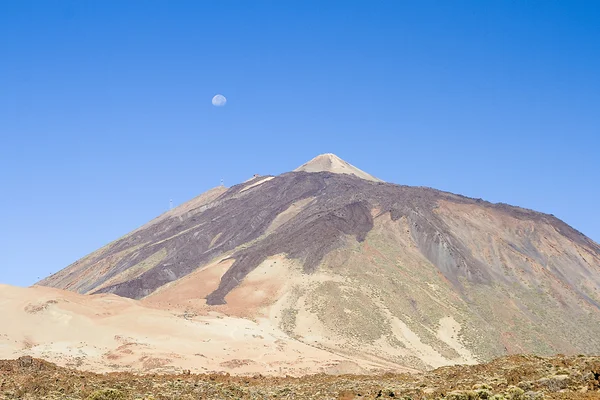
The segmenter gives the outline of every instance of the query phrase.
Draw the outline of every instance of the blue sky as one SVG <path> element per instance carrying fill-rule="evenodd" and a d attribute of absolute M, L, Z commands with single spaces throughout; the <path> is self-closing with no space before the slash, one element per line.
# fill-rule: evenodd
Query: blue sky
<path fill-rule="evenodd" d="M 599 183 L 600 111 L 600 3 L 596 1 L 271 1 L 0 1 L 0 252 L 0 282 L 27 286 L 126 233 L 168 209 L 171 197 L 176 205 L 218 184 L 223 177 L 226 186 L 241 182 L 255 173 L 276 174 L 291 170 L 319 153 L 332 152 L 371 174 L 390 182 L 432 187 L 496 202 L 504 202 L 554 214 L 595 240 L 600 242 Z M 229 98 L 226 107 L 212 107 L 211 98 L 219 92 Z"/>

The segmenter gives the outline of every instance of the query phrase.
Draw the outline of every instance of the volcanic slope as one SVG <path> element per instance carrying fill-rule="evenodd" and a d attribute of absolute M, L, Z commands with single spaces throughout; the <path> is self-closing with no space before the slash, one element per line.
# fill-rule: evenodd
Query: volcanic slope
<path fill-rule="evenodd" d="M 553 216 L 503 204 L 495 204 L 423 187 L 410 187 L 382 182 L 328 153 L 308 162 L 297 170 L 277 176 L 257 177 L 228 189 L 219 187 L 177 208 L 42 281 L 40 284 L 87 294 L 110 293 L 136 299 L 151 307 L 185 309 L 200 313 L 219 312 L 255 320 L 267 319 L 293 339 L 342 355 L 359 355 L 366 361 L 381 361 L 421 369 L 459 363 L 474 363 L 507 354 L 526 353 L 544 354 L 600 353 L 600 246 Z"/>

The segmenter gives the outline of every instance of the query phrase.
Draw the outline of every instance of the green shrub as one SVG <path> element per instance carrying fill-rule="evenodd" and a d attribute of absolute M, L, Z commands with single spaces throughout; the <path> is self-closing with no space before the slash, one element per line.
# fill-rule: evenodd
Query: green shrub
<path fill-rule="evenodd" d="M 484 400 L 492 399 L 492 391 L 486 388 L 482 388 L 480 389 L 475 390 L 476 397 L 474 398 Z"/>
<path fill-rule="evenodd" d="M 126 397 L 124 393 L 116 389 L 102 389 L 94 392 L 88 396 L 87 400 L 124 400 Z"/>
<path fill-rule="evenodd" d="M 523 400 L 525 399 L 524 394 L 524 390 L 520 388 L 515 386 L 510 386 L 506 391 L 506 398 L 512 400 Z"/>
<path fill-rule="evenodd" d="M 477 395 L 475 392 L 471 391 L 454 391 L 447 394 L 446 399 L 451 400 L 477 400 Z"/>
<path fill-rule="evenodd" d="M 492 395 L 492 391 L 486 387 L 487 388 L 481 388 L 481 386 L 487 386 L 488 385 L 483 385 L 479 386 L 477 385 L 479 388 L 475 390 L 461 390 L 453 391 L 447 394 L 446 399 L 451 400 L 489 400 L 494 399 L 496 400 L 503 399 L 503 397 L 497 398 Z"/>

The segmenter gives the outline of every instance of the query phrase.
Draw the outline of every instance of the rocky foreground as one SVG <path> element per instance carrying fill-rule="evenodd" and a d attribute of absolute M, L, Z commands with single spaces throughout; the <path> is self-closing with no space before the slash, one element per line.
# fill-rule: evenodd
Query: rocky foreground
<path fill-rule="evenodd" d="M 225 374 L 199 375 L 190 374 L 172 375 L 118 373 L 98 374 L 63 368 L 47 362 L 29 357 L 0 361 L 0 399 L 78 399 L 101 400 L 142 399 L 370 399 L 378 398 L 416 399 L 452 399 L 456 400 L 489 399 L 600 399 L 600 357 L 576 356 L 558 356 L 550 358 L 531 356 L 510 356 L 498 359 L 490 363 L 471 366 L 444 367 L 422 374 L 391 374 L 364 376 L 342 375 L 314 375 L 297 378 L 288 377 L 280 378 L 257 375 L 249 377 L 236 377 Z"/>

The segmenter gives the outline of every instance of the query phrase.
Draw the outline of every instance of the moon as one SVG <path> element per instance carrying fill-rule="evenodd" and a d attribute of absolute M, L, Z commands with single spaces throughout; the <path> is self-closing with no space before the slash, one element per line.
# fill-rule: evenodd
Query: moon
<path fill-rule="evenodd" d="M 226 105 L 227 101 L 226 97 L 220 94 L 216 94 L 212 99 L 212 104 L 217 107 L 221 107 Z"/>

